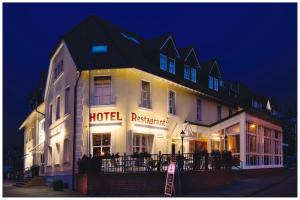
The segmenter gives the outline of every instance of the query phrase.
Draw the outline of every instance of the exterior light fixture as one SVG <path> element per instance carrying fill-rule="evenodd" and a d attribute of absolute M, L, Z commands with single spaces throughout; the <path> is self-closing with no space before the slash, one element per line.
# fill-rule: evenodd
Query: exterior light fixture
<path fill-rule="evenodd" d="M 183 139 L 185 135 L 185 132 L 182 130 L 180 134 L 182 143 L 181 147 L 182 147 L 181 151 L 182 149 L 182 157 L 183 155 Z"/>

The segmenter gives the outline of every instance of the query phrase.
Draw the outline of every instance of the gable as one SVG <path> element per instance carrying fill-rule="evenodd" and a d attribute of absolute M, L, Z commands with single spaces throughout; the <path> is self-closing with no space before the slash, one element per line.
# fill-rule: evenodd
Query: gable
<path fill-rule="evenodd" d="M 200 67 L 200 65 L 196 54 L 193 48 L 191 48 L 189 52 L 186 57 L 185 56 L 184 62 L 190 66 Z"/>
<path fill-rule="evenodd" d="M 174 56 L 176 58 L 180 58 L 180 55 L 176 46 L 172 37 L 173 36 L 169 36 L 164 42 L 160 48 L 161 52 L 168 54 L 166 55 Z"/>
<path fill-rule="evenodd" d="M 214 62 L 209 71 L 209 74 L 219 78 L 221 79 L 222 78 L 220 68 L 217 62 L 218 61 L 214 61 Z"/>

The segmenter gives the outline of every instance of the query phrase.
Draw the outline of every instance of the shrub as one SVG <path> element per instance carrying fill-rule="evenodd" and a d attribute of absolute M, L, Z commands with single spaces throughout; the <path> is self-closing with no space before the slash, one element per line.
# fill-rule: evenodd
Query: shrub
<path fill-rule="evenodd" d="M 64 185 L 63 181 L 59 179 L 60 180 L 57 180 L 53 181 L 52 186 L 53 184 L 53 190 L 56 191 L 63 191 L 64 189 Z"/>

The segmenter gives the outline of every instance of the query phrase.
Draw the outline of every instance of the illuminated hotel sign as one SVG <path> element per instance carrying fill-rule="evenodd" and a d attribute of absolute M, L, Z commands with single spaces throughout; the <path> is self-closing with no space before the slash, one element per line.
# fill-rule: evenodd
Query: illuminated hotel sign
<path fill-rule="evenodd" d="M 131 114 L 131 121 L 136 122 L 142 123 L 145 124 L 152 125 L 165 126 L 166 128 L 168 121 L 165 119 L 160 119 L 152 118 L 145 116 L 139 115 L 133 112 Z"/>
<path fill-rule="evenodd" d="M 122 117 L 121 119 L 119 112 L 99 112 L 97 113 L 90 113 L 90 122 L 96 122 L 113 121 L 122 121 Z"/>

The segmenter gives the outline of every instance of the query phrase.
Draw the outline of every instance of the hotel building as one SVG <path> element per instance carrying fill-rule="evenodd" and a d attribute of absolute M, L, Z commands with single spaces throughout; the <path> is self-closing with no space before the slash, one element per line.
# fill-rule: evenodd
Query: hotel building
<path fill-rule="evenodd" d="M 151 39 L 146 39 L 103 20 L 93 16 L 87 18 L 63 35 L 51 53 L 47 80 L 41 112 L 45 111 L 45 117 L 34 110 L 20 127 L 25 129 L 24 133 L 25 168 L 36 162 L 43 167 L 41 174 L 49 179 L 59 177 L 70 184 L 77 169 L 76 161 L 84 155 L 90 155 L 109 153 L 131 154 L 135 152 L 161 153 L 172 153 L 181 151 L 181 130 L 185 133 L 183 144 L 184 152 L 194 152 L 194 150 L 230 150 L 234 156 L 240 158 L 242 169 L 282 167 L 282 130 L 281 123 L 273 115 L 277 113 L 271 100 L 250 90 L 245 86 L 227 81 L 222 79 L 222 71 L 219 63 L 213 59 L 201 63 L 198 55 L 193 47 L 178 48 L 172 35 L 167 34 Z M 32 134 L 39 136 L 41 131 L 44 135 L 40 137 L 33 136 L 38 142 L 27 142 L 28 138 L 33 138 Z M 38 129 L 31 127 L 43 127 Z"/>

